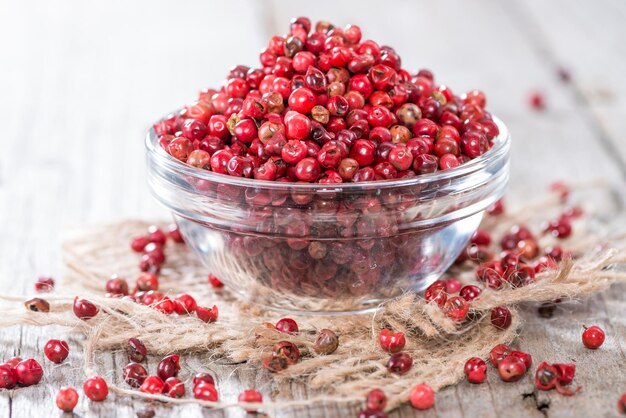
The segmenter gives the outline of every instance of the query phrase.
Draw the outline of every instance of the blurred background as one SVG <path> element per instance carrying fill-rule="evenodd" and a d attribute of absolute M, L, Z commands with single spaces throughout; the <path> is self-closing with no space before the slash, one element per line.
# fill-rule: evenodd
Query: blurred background
<path fill-rule="evenodd" d="M 436 80 L 459 92 L 477 88 L 487 92 L 489 110 L 504 120 L 513 134 L 511 199 L 521 199 L 538 193 L 553 180 L 583 181 L 595 176 L 605 178 L 623 194 L 626 172 L 625 105 L 626 43 L 626 1 L 616 0 L 597 2 L 562 0 L 477 0 L 472 2 L 411 0 L 379 1 L 304 1 L 256 0 L 242 1 L 158 0 L 146 1 L 22 0 L 18 2 L 0 1 L 0 119 L 1 133 L 0 173 L 3 219 L 8 233 L 25 240 L 24 230 L 33 231 L 37 240 L 55 240 L 64 228 L 88 222 L 133 217 L 166 216 L 147 192 L 144 176 L 143 142 L 146 129 L 159 117 L 194 100 L 202 87 L 219 86 L 231 66 L 238 64 L 257 65 L 259 52 L 272 34 L 286 32 L 291 17 L 303 15 L 344 25 L 353 23 L 361 26 L 365 37 L 396 47 L 407 69 L 429 68 L 436 73 Z M 537 111 L 529 105 L 529 96 L 535 91 L 543 96 L 546 108 Z M 570 76 L 570 81 L 562 81 L 563 72 Z"/>

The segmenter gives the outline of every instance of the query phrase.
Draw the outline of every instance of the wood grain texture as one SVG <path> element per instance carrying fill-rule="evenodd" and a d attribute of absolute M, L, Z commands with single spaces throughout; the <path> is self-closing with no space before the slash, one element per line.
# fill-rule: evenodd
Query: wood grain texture
<path fill-rule="evenodd" d="M 381 10 L 377 1 L 254 1 L 220 2 L 128 1 L 30 0 L 0 3 L 0 219 L 4 233 L 0 245 L 0 292 L 27 295 L 37 275 L 59 273 L 60 244 L 64 230 L 80 224 L 132 217 L 152 218 L 168 216 L 150 197 L 145 186 L 142 139 L 145 129 L 155 118 L 193 99 L 199 88 L 218 84 L 233 63 L 256 63 L 258 51 L 271 33 L 284 31 L 291 16 L 301 15 L 360 25 L 367 36 L 397 47 L 407 68 L 431 67 L 439 78 L 461 92 L 478 86 L 489 94 L 489 107 L 506 122 L 513 135 L 511 190 L 513 200 L 528 197 L 558 178 L 575 181 L 604 176 L 624 197 L 626 142 L 623 136 L 626 56 L 623 52 L 625 5 L 618 0 L 595 2 L 478 0 L 462 7 L 457 1 L 392 1 Z M 390 417 L 526 417 L 613 416 L 617 395 L 626 390 L 624 288 L 581 303 L 563 305 L 552 320 L 540 320 L 529 306 L 519 347 L 532 353 L 536 360 L 576 361 L 585 392 L 569 399 L 550 393 L 533 394 L 531 376 L 516 384 L 502 385 L 491 370 L 488 385 L 460 384 L 439 393 L 435 410 L 418 413 L 408 407 L 392 413 Z M 80 385 L 81 355 L 75 348 L 66 364 L 48 368 L 44 385 L 0 394 L 0 417 L 54 417 L 53 398 L 61 384 Z M 234 399 L 241 389 L 254 386 L 279 398 L 308 397 L 307 387 L 275 388 L 247 364 L 229 365 L 198 357 L 187 360 L 189 370 L 211 369 L 218 377 L 223 398 Z M 41 349 L 49 337 L 60 335 L 61 330 L 18 327 L 0 330 L 0 360 L 14 355 L 42 357 Z M 132 417 L 137 404 L 123 398 L 97 405 L 81 400 L 78 409 L 82 417 Z M 593 322 L 606 327 L 609 337 L 602 350 L 590 356 L 579 344 L 580 327 Z M 354 417 L 359 409 L 326 405 L 271 414 L 275 417 Z M 240 411 L 213 411 L 191 406 L 159 409 L 159 417 L 243 417 Z M 98 357 L 109 378 L 119 381 L 124 355 L 117 353 Z M 547 92 L 547 112 L 535 113 L 526 106 L 527 93 L 537 87 Z M 558 64 L 571 68 L 575 80 L 570 84 L 559 83 L 555 72 Z"/>

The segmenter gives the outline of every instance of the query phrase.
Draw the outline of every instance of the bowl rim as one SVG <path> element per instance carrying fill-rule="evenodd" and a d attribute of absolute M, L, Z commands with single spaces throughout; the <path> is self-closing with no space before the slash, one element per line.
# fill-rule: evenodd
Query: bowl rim
<path fill-rule="evenodd" d="M 330 184 L 295 182 L 281 182 L 241 177 L 236 177 L 217 173 L 188 165 L 166 153 L 158 144 L 156 132 L 152 126 L 146 134 L 145 145 L 148 157 L 153 159 L 166 168 L 186 176 L 190 176 L 211 182 L 252 188 L 300 190 L 311 192 L 333 193 L 339 192 L 394 188 L 425 184 L 462 177 L 483 169 L 485 165 L 496 161 L 508 152 L 511 140 L 509 131 L 501 119 L 492 115 L 493 120 L 499 128 L 499 134 L 493 140 L 494 146 L 482 155 L 456 167 L 451 169 L 399 179 L 381 180 L 365 182 L 353 182 Z"/>

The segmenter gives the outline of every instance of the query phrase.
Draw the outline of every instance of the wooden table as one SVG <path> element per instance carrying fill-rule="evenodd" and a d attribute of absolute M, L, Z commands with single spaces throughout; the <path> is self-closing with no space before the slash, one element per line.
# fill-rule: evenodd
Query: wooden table
<path fill-rule="evenodd" d="M 488 93 L 489 108 L 507 123 L 513 135 L 511 199 L 522 199 L 539 192 L 554 179 L 576 181 L 599 177 L 607 179 L 623 198 L 626 187 L 626 104 L 625 1 L 532 0 L 455 2 L 451 1 L 266 1 L 210 2 L 200 1 L 46 1 L 0 2 L 0 216 L 3 238 L 0 242 L 0 292 L 28 294 L 37 275 L 59 273 L 62 232 L 81 224 L 133 217 L 149 218 L 167 215 L 147 193 L 144 177 L 143 136 L 149 124 L 164 113 L 192 100 L 200 88 L 218 84 L 233 63 L 257 63 L 257 53 L 271 34 L 286 30 L 290 16 L 303 15 L 334 20 L 337 24 L 358 23 L 367 36 L 397 47 L 407 68 L 428 67 L 458 92 L 479 87 Z M 625 303 L 622 286 L 585 302 L 561 306 L 552 320 L 539 319 L 533 309 L 527 311 L 520 348 L 554 361 L 577 361 L 579 381 L 585 383 L 584 393 L 570 399 L 550 393 L 533 394 L 531 376 L 517 384 L 500 384 L 494 375 L 486 385 L 460 384 L 438 393 L 436 409 L 419 413 L 407 407 L 393 413 L 391 417 L 572 417 L 614 417 L 617 396 L 626 390 Z M 0 394 L 0 417 L 56 417 L 53 399 L 60 385 L 81 383 L 72 373 L 81 366 L 79 353 L 73 353 L 69 364 L 58 367 L 41 386 Z M 59 330 L 16 327 L 0 331 L 0 359 L 16 355 L 42 357 L 42 345 Z M 233 399 L 241 388 L 260 383 L 253 367 L 212 364 L 211 368 L 220 376 L 222 396 Z M 134 405 L 126 399 L 94 405 L 82 400 L 77 410 L 81 416 L 132 417 Z M 589 356 L 578 340 L 582 323 L 603 325 L 609 336 L 602 351 Z M 311 409 L 277 413 L 272 416 L 323 417 L 353 417 L 358 410 L 326 405 Z M 160 410 L 160 417 L 241 416 L 241 411 L 216 412 L 193 406 Z M 547 110 L 538 113 L 527 106 L 527 94 L 536 88 L 546 94 Z M 106 366 L 119 373 L 124 357 L 117 355 L 105 359 Z M 572 73 L 571 83 L 560 82 L 556 72 L 560 66 Z M 293 397 L 307 396 L 306 388 L 293 386 Z"/>

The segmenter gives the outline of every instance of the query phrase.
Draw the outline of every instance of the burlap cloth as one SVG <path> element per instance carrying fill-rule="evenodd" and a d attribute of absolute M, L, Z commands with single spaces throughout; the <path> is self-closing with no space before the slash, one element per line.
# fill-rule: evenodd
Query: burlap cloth
<path fill-rule="evenodd" d="M 587 221 L 576 222 L 574 236 L 560 244 L 573 251 L 575 258 L 563 261 L 558 269 L 539 274 L 535 283 L 522 288 L 512 288 L 496 291 L 487 289 L 473 302 L 469 320 L 460 325 L 447 318 L 435 304 L 427 304 L 420 295 L 408 294 L 382 305 L 373 313 L 350 316 L 291 316 L 298 322 L 301 332 L 296 336 L 290 336 L 262 326 L 263 322 L 274 322 L 286 315 L 241 301 L 226 289 L 214 290 L 207 282 L 207 270 L 197 262 L 185 245 L 167 244 L 167 260 L 160 277 L 160 289 L 171 296 L 183 292 L 190 293 L 203 305 L 219 305 L 220 317 L 216 323 L 206 324 L 193 316 L 165 315 L 151 308 L 127 301 L 102 297 L 105 280 L 114 272 L 132 281 L 137 274 L 138 255 L 128 250 L 131 237 L 144 233 L 149 222 L 129 221 L 83 229 L 72 234 L 63 245 L 65 271 L 57 292 L 46 296 L 52 310 L 47 314 L 26 311 L 22 305 L 24 298 L 2 296 L 0 326 L 11 326 L 17 323 L 33 325 L 60 325 L 86 335 L 84 342 L 84 370 L 87 375 L 99 373 L 96 359 L 100 350 L 123 350 L 129 337 L 136 337 L 144 341 L 152 355 L 203 353 L 237 362 L 245 361 L 260 367 L 261 359 L 269 355 L 275 342 L 286 339 L 297 344 L 302 352 L 300 362 L 279 373 L 264 372 L 263 377 L 280 382 L 295 380 L 307 383 L 319 395 L 305 400 L 281 401 L 266 400 L 262 405 L 265 410 L 330 402 L 362 402 L 367 392 L 373 388 L 383 388 L 389 397 L 388 410 L 407 401 L 410 389 L 417 383 L 426 382 L 436 390 L 456 383 L 463 378 L 463 365 L 472 356 L 486 358 L 491 348 L 500 343 L 511 343 L 524 328 L 514 307 L 521 302 L 540 302 L 582 297 L 605 289 L 613 282 L 626 280 L 626 273 L 615 266 L 626 261 L 623 235 L 610 235 L 587 216 Z M 497 217 L 487 218 L 483 226 L 492 232 L 496 239 L 513 224 L 524 222 L 537 230 L 540 221 L 548 219 L 561 209 L 558 197 L 550 196 Z M 388 355 L 380 349 L 377 340 L 380 329 L 386 326 L 407 335 L 406 351 L 414 358 L 413 368 L 405 375 L 390 374 L 385 367 Z M 174 403 L 196 403 L 217 408 L 239 405 L 235 402 L 203 402 L 191 398 L 173 399 L 160 395 L 150 395 L 131 390 L 122 382 L 109 382 L 111 390 L 119 395 L 154 399 Z M 332 355 L 318 355 L 312 349 L 319 328 L 329 328 L 340 336 L 339 348 Z M 71 313 L 71 303 L 75 294 L 88 298 L 100 307 L 101 313 L 90 321 L 80 321 Z M 492 326 L 488 315 L 491 308 L 507 304 L 513 312 L 513 326 L 503 331 Z M 465 269 L 452 272 L 466 284 L 474 281 L 473 270 Z M 542 247 L 551 243 L 552 238 L 546 236 L 539 241 Z"/>

